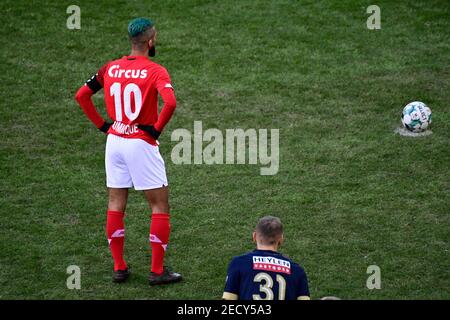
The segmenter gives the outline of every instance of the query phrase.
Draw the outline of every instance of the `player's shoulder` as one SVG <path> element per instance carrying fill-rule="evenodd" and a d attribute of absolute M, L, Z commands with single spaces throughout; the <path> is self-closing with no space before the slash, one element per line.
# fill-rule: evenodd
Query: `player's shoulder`
<path fill-rule="evenodd" d="M 252 257 L 254 256 L 254 252 L 252 250 L 251 252 L 247 252 L 233 257 L 230 263 L 230 265 L 241 265 L 247 262 L 252 261 Z"/>
<path fill-rule="evenodd" d="M 295 262 L 291 261 L 291 268 L 295 271 L 296 271 L 301 274 L 305 274 L 305 271 L 303 267 L 299 264 Z"/>
<path fill-rule="evenodd" d="M 109 66 L 110 65 L 116 64 L 123 59 L 121 58 L 123 57 L 116 57 L 111 59 L 110 59 L 105 62 L 102 66 L 102 67 L 106 67 L 105 68 Z"/>
<path fill-rule="evenodd" d="M 167 69 L 162 65 L 151 60 L 147 60 L 151 63 L 148 65 L 152 68 L 155 73 L 164 75 L 169 73 L 168 72 Z"/>
<path fill-rule="evenodd" d="M 115 61 L 121 60 L 119 59 L 111 59 L 109 60 L 108 60 L 104 63 L 103 63 L 99 69 L 99 74 L 104 74 L 109 67 L 110 66 L 117 62 Z"/>
<path fill-rule="evenodd" d="M 165 71 L 165 67 L 163 65 L 156 62 L 150 59 L 148 59 L 149 63 L 154 67 L 158 69 L 164 69 Z"/>
<path fill-rule="evenodd" d="M 304 268 L 298 263 L 289 257 L 285 255 L 280 253 L 279 256 L 279 258 L 287 261 L 290 263 L 291 269 L 297 272 L 301 273 L 305 273 Z"/>
<path fill-rule="evenodd" d="M 229 272 L 233 273 L 240 272 L 238 273 L 246 272 L 249 266 L 251 265 L 253 257 L 252 252 L 248 252 L 243 254 L 235 256 L 231 259 L 230 263 L 228 268 Z"/>
<path fill-rule="evenodd" d="M 253 252 L 247 252 L 245 253 L 244 253 L 240 255 L 234 256 L 232 260 L 233 261 L 239 261 L 246 260 L 250 259 L 253 255 Z"/>
<path fill-rule="evenodd" d="M 306 273 L 303 267 L 298 263 L 291 260 L 290 259 L 292 273 L 297 276 L 301 278 L 305 277 L 306 275 Z"/>
<path fill-rule="evenodd" d="M 297 263 L 292 259 L 288 256 L 282 253 L 278 253 L 278 257 L 279 259 L 288 260 L 286 261 L 290 262 L 291 265 L 297 265 Z"/>

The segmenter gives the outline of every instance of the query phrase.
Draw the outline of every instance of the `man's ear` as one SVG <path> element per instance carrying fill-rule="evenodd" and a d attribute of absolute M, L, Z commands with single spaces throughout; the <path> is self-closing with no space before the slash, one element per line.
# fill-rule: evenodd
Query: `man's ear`
<path fill-rule="evenodd" d="M 280 247 L 284 242 L 284 234 L 282 234 L 280 239 L 279 242 Z"/>
<path fill-rule="evenodd" d="M 252 237 L 253 242 L 257 243 L 256 242 L 256 232 L 253 232 Z"/>
<path fill-rule="evenodd" d="M 155 46 L 156 38 L 156 31 L 154 31 L 153 35 L 151 37 L 148 42 L 149 48 L 151 48 Z"/>

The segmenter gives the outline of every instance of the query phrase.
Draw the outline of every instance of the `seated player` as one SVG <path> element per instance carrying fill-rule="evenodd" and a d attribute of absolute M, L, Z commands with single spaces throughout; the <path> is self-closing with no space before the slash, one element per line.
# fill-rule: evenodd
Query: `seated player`
<path fill-rule="evenodd" d="M 266 216 L 260 219 L 253 234 L 253 240 L 256 244 L 257 248 L 253 251 L 233 258 L 228 268 L 225 289 L 223 295 L 223 299 L 228 300 L 310 300 L 307 277 L 305 271 L 297 264 L 291 260 L 277 252 L 284 239 L 283 232 L 283 226 L 279 218 L 271 216 Z"/>

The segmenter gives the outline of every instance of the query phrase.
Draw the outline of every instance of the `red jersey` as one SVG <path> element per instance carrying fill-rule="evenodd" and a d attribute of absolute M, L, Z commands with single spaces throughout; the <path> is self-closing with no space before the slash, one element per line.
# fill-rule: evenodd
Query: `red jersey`
<path fill-rule="evenodd" d="M 142 139 L 153 145 L 157 144 L 154 138 L 137 127 L 138 124 L 147 125 L 153 125 L 157 131 L 161 131 L 172 115 L 174 107 L 168 107 L 172 110 L 162 110 L 167 112 L 158 122 L 158 92 L 162 95 L 164 101 L 167 105 L 163 89 L 167 88 L 171 91 L 170 96 L 166 94 L 170 99 L 174 100 L 170 76 L 165 68 L 143 56 L 125 56 L 120 59 L 109 62 L 102 66 L 96 75 L 87 81 L 86 85 L 95 93 L 103 87 L 104 91 L 104 99 L 108 115 L 114 122 L 108 131 L 108 134 L 114 134 L 126 138 L 137 138 Z M 101 121 L 101 120 L 93 121 L 98 128 Z"/>

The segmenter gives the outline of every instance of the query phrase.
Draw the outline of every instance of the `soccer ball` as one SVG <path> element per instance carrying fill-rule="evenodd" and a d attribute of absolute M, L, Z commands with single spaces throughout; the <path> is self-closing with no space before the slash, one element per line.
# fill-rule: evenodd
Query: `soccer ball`
<path fill-rule="evenodd" d="M 415 101 L 406 105 L 403 110 L 401 119 L 404 127 L 410 131 L 415 132 L 420 132 L 424 131 L 428 128 L 432 121 L 432 116 L 431 109 L 424 103 L 419 101 Z"/>

